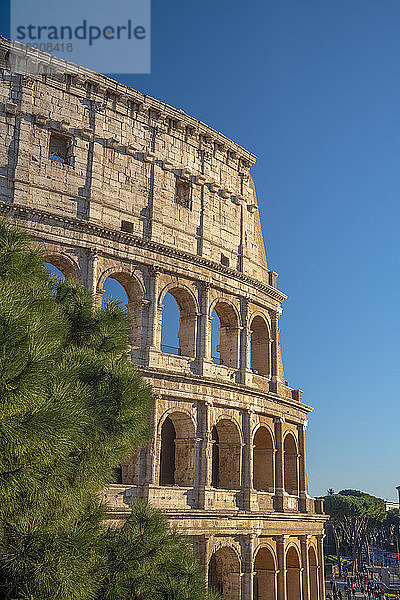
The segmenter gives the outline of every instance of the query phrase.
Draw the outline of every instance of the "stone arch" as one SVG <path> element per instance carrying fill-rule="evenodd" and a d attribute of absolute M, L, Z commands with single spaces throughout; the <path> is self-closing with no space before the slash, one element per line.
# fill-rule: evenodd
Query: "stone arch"
<path fill-rule="evenodd" d="M 275 452 L 274 437 L 269 427 L 262 423 L 254 433 L 253 440 L 253 487 L 257 490 L 261 491 L 274 492 L 275 488 L 275 483 L 274 456 Z"/>
<path fill-rule="evenodd" d="M 144 295 L 144 288 L 142 283 L 132 271 L 128 267 L 122 266 L 117 266 L 106 269 L 99 277 L 96 288 L 97 292 L 101 297 L 105 283 L 108 278 L 113 279 L 119 283 L 125 291 L 128 301 L 126 306 L 130 325 L 130 337 L 131 345 L 136 347 L 141 345 L 142 329 L 142 310 Z"/>
<path fill-rule="evenodd" d="M 219 353 L 219 363 L 233 368 L 238 368 L 239 335 L 240 325 L 240 316 L 236 308 L 233 304 L 222 299 L 217 299 L 210 305 L 210 320 L 212 321 L 214 311 L 220 322 L 220 341 L 217 350 Z"/>
<path fill-rule="evenodd" d="M 240 600 L 241 593 L 240 576 L 240 558 L 233 547 L 229 546 L 221 546 L 212 553 L 208 567 L 208 584 L 209 588 L 218 592 L 221 596 L 223 600 Z"/>
<path fill-rule="evenodd" d="M 192 291 L 186 286 L 178 285 L 175 283 L 171 283 L 164 287 L 159 297 L 158 304 L 161 309 L 163 308 L 162 302 L 168 293 L 175 299 L 179 309 L 179 328 L 177 335 L 179 342 L 179 347 L 177 350 L 178 355 L 189 357 L 195 357 L 196 353 L 196 333 L 197 317 L 199 313 L 198 301 Z M 167 326 L 163 317 L 161 320 L 161 330 Z"/>
<path fill-rule="evenodd" d="M 125 290 L 128 297 L 129 302 L 135 301 L 136 299 L 143 300 L 145 293 L 144 287 L 142 283 L 132 270 L 125 266 L 114 266 L 116 267 L 111 267 L 105 270 L 100 276 L 97 283 L 97 291 L 101 293 L 103 289 L 106 279 L 111 278 L 119 282 Z"/>
<path fill-rule="evenodd" d="M 242 441 L 240 428 L 236 422 L 231 418 L 222 416 L 213 427 L 211 432 L 212 442 L 212 486 L 217 488 L 230 489 L 240 489 L 241 459 L 241 453 Z"/>
<path fill-rule="evenodd" d="M 297 547 L 292 544 L 286 549 L 286 578 L 287 596 L 287 600 L 298 600 L 302 597 L 301 592 L 301 565 L 299 553 Z"/>
<path fill-rule="evenodd" d="M 262 545 L 257 550 L 255 554 L 254 567 L 255 576 L 254 581 L 254 600 L 276 600 L 276 559 L 273 550 L 268 546 Z"/>
<path fill-rule="evenodd" d="M 258 374 L 268 378 L 271 373 L 270 338 L 270 329 L 269 324 L 263 315 L 259 314 L 254 314 L 252 318 L 250 326 L 251 333 L 250 342 L 250 359 L 251 369 Z"/>
<path fill-rule="evenodd" d="M 310 596 L 310 600 L 319 600 L 319 588 L 318 567 L 317 554 L 314 547 L 311 545 L 308 549 L 309 578 Z"/>
<path fill-rule="evenodd" d="M 45 261 L 50 264 L 59 269 L 65 278 L 78 279 L 78 274 L 79 270 L 76 264 L 67 254 L 60 253 L 49 252 L 45 254 Z"/>
<path fill-rule="evenodd" d="M 299 484 L 298 478 L 299 476 L 298 459 L 298 451 L 297 442 L 292 432 L 288 432 L 284 438 L 284 489 L 288 494 L 298 496 Z"/>
<path fill-rule="evenodd" d="M 195 432 L 195 425 L 190 415 L 178 409 L 172 409 L 164 414 L 159 424 L 160 448 L 160 458 L 159 479 L 160 485 L 191 487 L 194 485 L 195 468 L 195 445 L 196 441 Z"/>

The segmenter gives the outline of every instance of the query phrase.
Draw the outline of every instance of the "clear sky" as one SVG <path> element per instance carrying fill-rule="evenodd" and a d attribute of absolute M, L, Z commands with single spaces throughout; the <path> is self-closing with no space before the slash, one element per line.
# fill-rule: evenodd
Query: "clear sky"
<path fill-rule="evenodd" d="M 278 286 L 288 295 L 280 325 L 286 375 L 290 385 L 304 390 L 304 402 L 314 407 L 307 432 L 310 493 L 325 494 L 327 488 L 355 487 L 388 498 L 395 498 L 395 486 L 400 484 L 399 458 L 399 338 L 400 96 L 400 2 L 396 0 L 259 0 L 245 3 L 239 0 L 204 0 L 200 2 L 152 0 L 152 74 L 117 78 L 121 81 L 163 100 L 211 125 L 259 156 L 254 171 L 269 266 L 279 272 Z"/>

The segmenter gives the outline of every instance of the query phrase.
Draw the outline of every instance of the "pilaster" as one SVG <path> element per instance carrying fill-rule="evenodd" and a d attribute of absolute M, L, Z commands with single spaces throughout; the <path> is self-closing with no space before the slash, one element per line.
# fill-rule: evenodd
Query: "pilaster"
<path fill-rule="evenodd" d="M 275 509 L 282 512 L 284 508 L 283 503 L 283 498 L 285 493 L 284 488 L 284 468 L 283 445 L 283 427 L 284 417 L 274 417 L 275 440 L 276 444 L 275 463 Z"/>
<path fill-rule="evenodd" d="M 301 547 L 301 557 L 303 570 L 302 575 L 302 592 L 303 596 L 302 600 L 311 600 L 310 597 L 309 569 L 309 559 L 308 550 L 310 535 L 299 535 Z"/>
<path fill-rule="evenodd" d="M 286 587 L 286 575 L 285 552 L 286 540 L 288 536 L 284 535 L 280 535 L 275 538 L 276 542 L 278 565 L 277 583 L 278 593 L 278 600 L 287 600 Z"/>

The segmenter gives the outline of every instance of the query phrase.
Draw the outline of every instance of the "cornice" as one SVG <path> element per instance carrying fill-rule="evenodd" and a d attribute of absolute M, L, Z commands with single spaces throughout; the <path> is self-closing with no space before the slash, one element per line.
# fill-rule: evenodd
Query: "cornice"
<path fill-rule="evenodd" d="M 87 92 L 86 85 L 96 86 L 97 90 L 93 96 L 104 98 L 109 94 L 114 94 L 118 99 L 137 104 L 140 108 L 157 113 L 164 119 L 172 119 L 181 127 L 187 127 L 194 130 L 200 138 L 209 138 L 212 142 L 223 146 L 226 150 L 238 155 L 242 161 L 244 167 L 253 165 L 256 161 L 256 156 L 212 127 L 186 114 L 183 110 L 177 109 L 157 99 L 133 89 L 104 75 L 95 72 L 91 70 L 34 48 L 23 43 L 0 36 L 1 55 L 3 56 L 3 69 L 8 68 L 4 60 L 7 53 L 13 53 L 28 64 L 37 65 L 38 73 L 29 73 L 28 77 L 32 80 L 41 80 L 44 74 L 48 81 L 62 82 L 65 75 L 74 77 L 74 89 Z"/>
<path fill-rule="evenodd" d="M 201 385 L 235 392 L 239 394 L 260 398 L 277 404 L 283 407 L 294 409 L 303 413 L 307 414 L 313 411 L 313 408 L 305 404 L 297 402 L 274 393 L 270 391 L 265 391 L 238 383 L 233 383 L 219 379 L 205 377 L 195 373 L 189 374 L 167 370 L 160 367 L 153 367 L 143 366 L 135 364 L 136 368 L 146 377 L 156 379 L 167 379 L 175 382 L 179 381 L 197 386 Z M 230 405 L 232 406 L 234 402 L 230 399 Z"/>
<path fill-rule="evenodd" d="M 131 234 L 97 225 L 92 222 L 76 218 L 59 215 L 44 210 L 22 205 L 0 202 L 0 213 L 5 214 L 11 214 L 17 217 L 35 217 L 68 229 L 86 233 L 97 237 L 122 243 L 139 248 L 143 248 L 178 260 L 194 264 L 208 269 L 249 285 L 281 303 L 287 298 L 285 294 L 268 284 L 263 283 L 240 272 L 200 256 L 193 255 L 176 248 L 170 247 L 155 241 L 142 238 Z"/>
<path fill-rule="evenodd" d="M 228 517 L 231 523 L 243 521 L 276 521 L 280 523 L 284 522 L 289 523 L 298 522 L 310 524 L 315 523 L 321 525 L 329 519 L 329 515 L 316 513 L 283 513 L 272 511 L 268 513 L 264 512 L 255 512 L 235 510 L 206 510 L 196 509 L 190 508 L 186 510 L 182 510 L 163 508 L 162 511 L 169 519 L 173 519 L 179 521 L 185 521 L 185 526 L 190 528 L 190 521 L 198 519 L 204 519 L 207 521 L 218 521 Z M 120 518 L 123 519 L 132 511 L 128 505 L 126 509 L 107 507 L 107 514 L 106 519 Z M 225 535 L 225 530 L 220 530 L 215 534 L 221 536 Z M 127 487 L 137 488 L 141 486 L 131 486 L 127 485 Z"/>

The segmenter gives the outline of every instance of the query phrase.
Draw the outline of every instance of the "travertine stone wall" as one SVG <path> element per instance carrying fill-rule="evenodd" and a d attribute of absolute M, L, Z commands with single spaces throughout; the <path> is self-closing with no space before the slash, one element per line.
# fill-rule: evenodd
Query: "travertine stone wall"
<path fill-rule="evenodd" d="M 163 509 L 176 527 L 191 536 L 210 584 L 218 588 L 226 600 L 323 600 L 323 502 L 308 495 L 305 458 L 305 431 L 310 408 L 302 402 L 302 394 L 285 383 L 279 337 L 279 320 L 285 295 L 277 289 L 277 275 L 267 267 L 255 192 L 250 169 L 256 157 L 215 130 L 176 109 L 100 75 L 1 38 L 0 123 L 1 136 L 0 189 L 0 212 L 21 223 L 46 251 L 49 261 L 68 277 L 76 277 L 92 290 L 99 305 L 108 276 L 122 284 L 128 297 L 132 360 L 153 385 L 156 399 L 153 417 L 154 437 L 148 447 L 136 450 L 122 467 L 122 483 L 112 484 L 104 493 L 111 525 L 120 526 L 134 501 L 142 498 Z M 161 351 L 161 331 L 165 294 L 172 293 L 180 309 L 179 352 L 171 354 Z M 10 72 L 9 52 L 19 52 L 25 60 L 41 62 L 41 74 L 21 75 Z M 214 309 L 222 323 L 218 365 L 211 357 L 211 323 Z M 162 486 L 161 465 L 169 470 L 170 483 Z"/>

